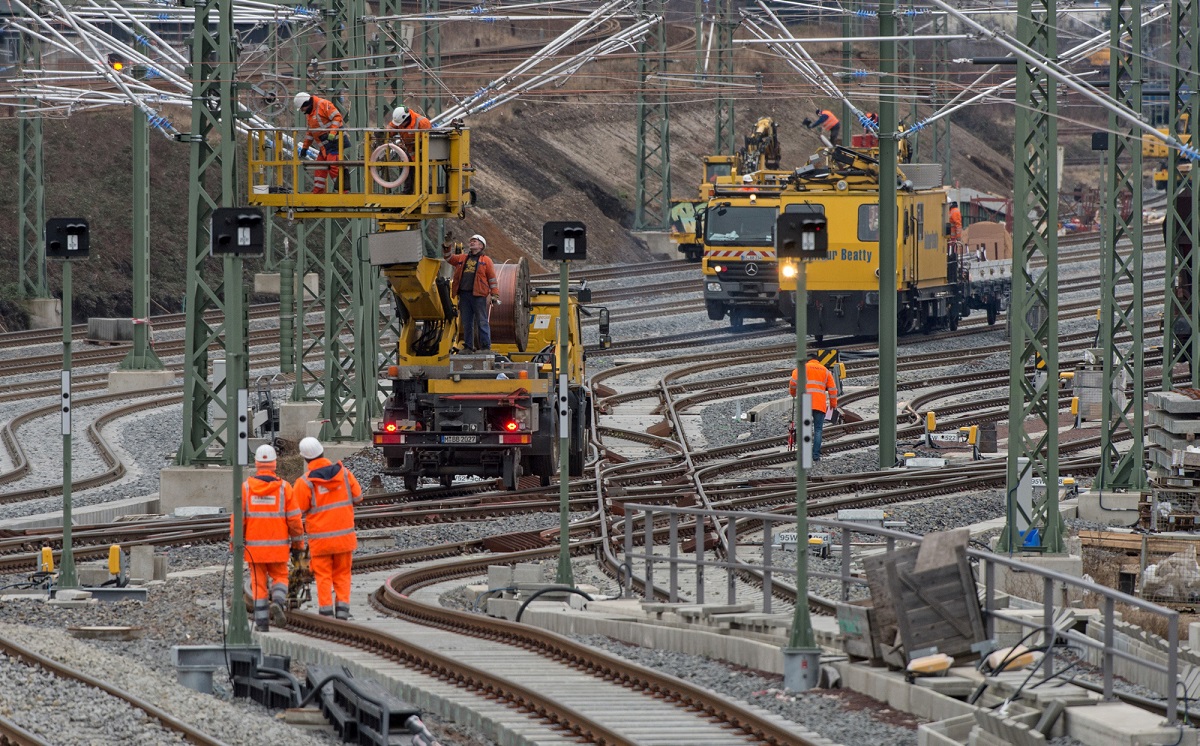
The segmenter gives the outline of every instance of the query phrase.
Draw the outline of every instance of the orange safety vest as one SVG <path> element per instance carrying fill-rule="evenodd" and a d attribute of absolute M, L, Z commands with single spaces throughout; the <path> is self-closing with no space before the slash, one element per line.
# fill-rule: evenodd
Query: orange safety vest
<path fill-rule="evenodd" d="M 954 207 L 949 210 L 949 239 L 956 241 L 961 240 L 963 223 L 962 222 L 962 215 L 959 208 Z"/>
<path fill-rule="evenodd" d="M 334 140 L 336 133 L 344 124 L 343 116 L 332 102 L 323 98 L 312 96 L 313 104 L 310 113 L 306 115 L 307 131 L 304 143 L 304 149 L 308 148 L 314 140 L 318 140 L 324 135 L 330 135 L 329 140 Z"/>
<path fill-rule="evenodd" d="M 296 506 L 291 485 L 270 472 L 261 471 L 246 480 L 242 487 L 244 558 L 248 563 L 275 563 L 288 561 L 290 543 L 302 541 L 304 532 L 299 510 Z M 230 531 L 233 532 L 233 517 L 230 521 Z"/>
<path fill-rule="evenodd" d="M 839 124 L 839 120 L 830 110 L 822 110 L 819 115 L 827 118 L 822 124 L 822 128 L 826 131 L 829 131 Z"/>
<path fill-rule="evenodd" d="M 411 151 L 415 141 L 415 134 L 412 130 L 430 130 L 432 126 L 431 120 L 415 111 L 410 110 L 408 116 L 405 121 L 398 125 L 389 120 L 385 129 L 389 136 L 396 134 L 400 135 L 408 150 L 410 158 L 414 155 Z"/>
<path fill-rule="evenodd" d="M 806 393 L 811 395 L 813 410 L 825 413 L 831 408 L 837 408 L 837 393 L 836 382 L 831 373 L 819 362 L 815 360 L 809 360 L 806 364 Z M 789 384 L 789 394 L 796 397 L 798 384 L 798 369 L 794 369 Z"/>
<path fill-rule="evenodd" d="M 356 479 L 341 462 L 335 464 L 324 458 L 318 458 L 309 463 L 309 471 L 296 482 L 294 493 L 297 507 L 303 515 L 306 534 L 311 555 L 316 556 L 353 552 L 357 545 L 354 518 L 354 505 L 362 501 L 362 490 Z"/>
<path fill-rule="evenodd" d="M 482 253 L 478 257 L 478 263 L 474 282 L 472 295 L 479 297 L 485 297 L 499 294 L 498 281 L 493 261 Z M 464 267 L 469 254 L 457 254 L 449 256 L 447 260 L 454 268 L 452 295 L 458 296 Z"/>

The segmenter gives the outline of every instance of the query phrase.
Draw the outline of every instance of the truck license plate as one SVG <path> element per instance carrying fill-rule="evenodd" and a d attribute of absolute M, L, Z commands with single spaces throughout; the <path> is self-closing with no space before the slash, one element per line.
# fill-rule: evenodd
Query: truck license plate
<path fill-rule="evenodd" d="M 447 444 L 472 444 L 478 442 L 478 435 L 441 435 L 441 442 Z"/>

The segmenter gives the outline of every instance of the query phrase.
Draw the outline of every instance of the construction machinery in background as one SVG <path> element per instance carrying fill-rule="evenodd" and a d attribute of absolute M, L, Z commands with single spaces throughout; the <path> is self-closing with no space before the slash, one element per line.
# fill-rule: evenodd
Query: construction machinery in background
<path fill-rule="evenodd" d="M 672 198 L 669 219 L 669 240 L 677 245 L 678 250 L 688 261 L 701 262 L 703 253 L 703 245 L 702 236 L 697 235 L 697 216 L 704 208 L 712 194 L 713 185 L 719 183 L 728 183 L 732 179 L 736 157 L 731 155 L 703 156 L 704 179 L 698 189 L 698 197 L 689 199 L 683 198 Z"/>
<path fill-rule="evenodd" d="M 820 344 L 826 335 L 877 336 L 879 331 L 879 172 L 878 151 L 875 147 L 851 148 L 837 146 L 825 149 L 827 166 L 809 165 L 792 173 L 777 198 L 780 212 L 814 212 L 826 216 L 829 247 L 826 260 L 812 263 L 807 272 L 808 333 Z M 970 313 L 970 261 L 962 242 L 949 243 L 948 200 L 939 164 L 901 163 L 902 179 L 907 186 L 897 192 L 897 274 L 894 291 L 898 294 L 898 330 L 900 334 L 958 328 L 959 320 Z M 794 312 L 798 259 L 785 259 L 780 266 L 782 302 L 791 316 Z"/>
<path fill-rule="evenodd" d="M 733 160 L 729 175 L 709 179 L 700 192 L 708 197 L 703 207 L 696 210 L 696 236 L 702 248 L 702 273 L 706 310 L 710 320 L 717 321 L 728 317 L 732 328 L 740 328 L 746 319 L 757 318 L 773 321 L 783 315 L 779 303 L 779 293 L 774 244 L 774 220 L 779 208 L 773 197 L 790 172 L 778 170 L 781 157 L 776 124 L 770 117 L 759 118 Z"/>
<path fill-rule="evenodd" d="M 558 471 L 559 421 L 554 404 L 559 395 L 559 369 L 565 367 L 570 431 L 569 467 L 572 475 L 582 474 L 587 454 L 591 399 L 585 387 L 581 316 L 589 312 L 590 289 L 579 285 L 569 290 L 569 354 L 559 361 L 555 345 L 559 321 L 559 289 L 531 282 L 526 261 L 496 266 L 502 303 L 492 308 L 493 349 L 471 353 L 463 347 L 450 265 L 439 255 L 427 254 L 420 226 L 426 219 L 461 218 L 474 196 L 470 188 L 469 131 L 456 121 L 451 126 L 413 132 L 412 153 L 370 146 L 373 131 L 339 130 L 340 172 L 326 194 L 304 192 L 305 171 L 321 164 L 299 158 L 289 144 L 299 133 L 293 130 L 254 130 L 250 136 L 249 201 L 294 218 L 374 218 L 382 230 L 366 238 L 370 264 L 379 267 L 392 289 L 399 326 L 397 363 L 385 372 L 391 388 L 372 433 L 373 443 L 383 451 L 384 473 L 401 477 L 407 490 L 415 490 L 422 478 L 433 478 L 448 486 L 458 474 L 502 479 L 506 488 L 515 489 L 521 476 L 531 474 L 547 485 Z M 608 340 L 608 309 L 599 309 L 601 344 Z M 351 169 L 362 169 L 361 179 L 345 176 Z"/>

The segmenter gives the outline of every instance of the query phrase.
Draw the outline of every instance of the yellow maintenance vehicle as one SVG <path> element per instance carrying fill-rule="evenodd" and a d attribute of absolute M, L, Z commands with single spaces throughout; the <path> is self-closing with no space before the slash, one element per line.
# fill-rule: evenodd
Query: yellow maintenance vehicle
<path fill-rule="evenodd" d="M 462 217 L 470 200 L 469 130 L 459 124 L 413 133 L 412 152 L 380 143 L 376 132 L 345 129 L 336 131 L 343 160 L 334 163 L 298 158 L 290 144 L 304 133 L 293 130 L 260 130 L 250 133 L 249 201 L 295 218 L 374 217 L 382 229 L 366 240 L 370 263 L 380 267 L 393 291 L 399 323 L 398 364 L 387 369 L 392 389 L 373 431 L 374 444 L 382 450 L 386 473 L 402 477 L 407 490 L 415 490 L 423 476 L 449 484 L 457 474 L 501 478 L 506 487 L 514 490 L 521 475 L 535 474 L 545 486 L 558 471 L 559 420 L 553 407 L 559 392 L 559 365 L 567 367 L 571 474 L 583 473 L 591 406 L 584 379 L 580 318 L 591 295 L 587 287 L 573 287 L 569 300 L 569 351 L 566 361 L 558 361 L 559 289 L 532 284 L 525 261 L 496 266 L 502 303 L 492 309 L 493 349 L 470 353 L 462 344 L 450 263 L 426 250 L 419 226 L 423 220 Z M 328 193 L 307 193 L 305 171 L 338 166 L 341 172 Z M 601 309 L 601 341 L 608 339 L 607 310 Z M 361 169 L 358 179 L 346 177 L 347 169 Z"/>
<path fill-rule="evenodd" d="M 780 155 L 776 124 L 769 118 L 760 118 L 745 139 L 743 148 L 734 157 L 734 168 L 728 177 L 712 181 L 707 202 L 697 214 L 697 234 L 703 246 L 702 273 L 706 310 L 710 320 L 718 321 L 728 316 L 732 328 L 740 328 L 747 318 L 775 319 L 782 317 L 774 245 L 774 221 L 780 207 L 776 197 L 791 172 L 778 170 Z"/>
<path fill-rule="evenodd" d="M 827 259 L 807 264 L 808 334 L 814 335 L 819 344 L 827 334 L 877 337 L 879 329 L 879 169 L 877 148 L 826 147 L 827 166 L 808 166 L 794 172 L 779 197 L 780 212 L 816 212 L 826 216 L 828 228 Z M 949 243 L 948 202 L 939 164 L 900 163 L 902 186 L 897 189 L 897 274 L 895 279 L 899 333 L 928 332 L 943 328 L 957 329 L 960 318 L 968 316 L 969 274 L 962 243 Z M 780 282 L 788 312 L 794 315 L 797 266 L 795 258 L 781 261 Z"/>
<path fill-rule="evenodd" d="M 730 155 L 704 156 L 704 181 L 699 186 L 697 199 L 677 198 L 671 200 L 671 209 L 669 217 L 669 240 L 677 245 L 678 250 L 688 261 L 697 262 L 702 261 L 703 247 L 701 238 L 697 236 L 697 214 L 702 211 L 712 193 L 713 184 L 729 182 L 734 169 L 735 156 Z"/>

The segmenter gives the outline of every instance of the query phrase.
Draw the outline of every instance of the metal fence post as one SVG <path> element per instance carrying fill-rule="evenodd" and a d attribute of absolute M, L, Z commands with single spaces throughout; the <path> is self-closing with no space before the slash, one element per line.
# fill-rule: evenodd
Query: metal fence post
<path fill-rule="evenodd" d="M 1050 577 L 1044 577 L 1043 582 L 1044 599 L 1043 603 L 1045 632 L 1046 636 L 1045 642 L 1047 649 L 1043 662 L 1043 672 L 1046 677 L 1050 677 L 1053 672 L 1053 646 L 1056 635 L 1053 625 L 1054 616 L 1053 581 Z"/>
<path fill-rule="evenodd" d="M 1178 655 L 1179 615 L 1176 611 L 1169 617 L 1167 668 L 1167 706 L 1168 724 L 1174 726 L 1178 718 L 1177 708 L 1178 704 Z"/>
<path fill-rule="evenodd" d="M 645 596 L 647 600 L 654 601 L 653 564 L 653 549 L 654 543 L 653 530 L 653 516 L 650 510 L 647 510 L 644 515 L 644 537 L 643 541 L 645 552 Z"/>
<path fill-rule="evenodd" d="M 1106 595 L 1104 609 L 1104 621 L 1102 669 L 1103 673 L 1103 695 L 1105 702 L 1114 700 L 1113 689 L 1114 661 L 1113 656 L 1115 599 Z"/>
<path fill-rule="evenodd" d="M 624 561 L 625 575 L 625 598 L 632 598 L 633 594 L 632 590 L 633 542 L 633 522 L 631 513 L 627 511 L 624 520 L 624 539 L 625 557 Z"/>
<path fill-rule="evenodd" d="M 841 601 L 846 604 L 849 600 L 849 582 L 851 574 L 851 532 L 846 529 L 842 529 L 841 552 Z"/>
<path fill-rule="evenodd" d="M 732 605 L 736 603 L 736 577 L 735 573 L 736 557 L 736 540 L 737 542 L 735 521 L 732 518 L 726 522 L 726 534 L 728 546 L 727 569 L 727 604 Z"/>
<path fill-rule="evenodd" d="M 987 561 L 985 567 L 985 599 L 986 623 L 986 632 L 989 640 L 995 638 L 995 583 L 996 577 L 995 563 L 991 561 Z"/>
<path fill-rule="evenodd" d="M 771 614 L 773 585 L 772 574 L 772 545 L 773 541 L 772 530 L 773 525 L 769 521 L 764 523 L 763 566 L 763 613 Z"/>
<path fill-rule="evenodd" d="M 679 556 L 678 547 L 678 514 L 672 511 L 669 515 L 669 555 L 670 559 L 669 570 L 669 601 L 676 604 L 679 599 L 678 590 L 679 586 L 678 569 L 678 560 Z"/>

